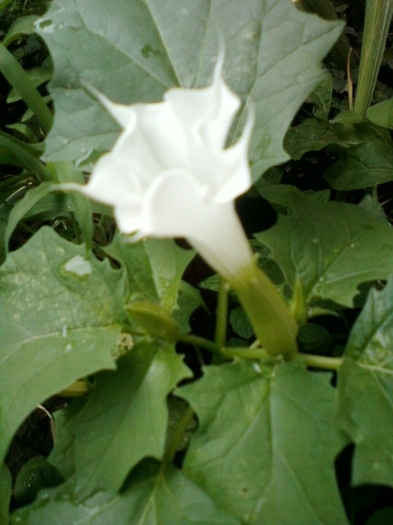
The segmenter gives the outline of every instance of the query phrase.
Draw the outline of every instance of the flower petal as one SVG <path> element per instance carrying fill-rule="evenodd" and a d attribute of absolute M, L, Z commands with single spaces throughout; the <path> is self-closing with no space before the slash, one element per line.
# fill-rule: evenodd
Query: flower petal
<path fill-rule="evenodd" d="M 218 204 L 205 197 L 191 175 L 177 170 L 171 170 L 161 175 L 159 179 L 152 185 L 143 203 L 141 226 L 141 234 L 159 237 L 185 237 L 201 254 L 212 267 L 229 280 L 242 268 L 250 264 L 252 260 L 252 254 L 247 240 L 235 210 L 233 201 Z"/>
<path fill-rule="evenodd" d="M 134 112 L 132 106 L 128 106 L 115 103 L 109 99 L 90 84 L 82 80 L 83 87 L 97 99 L 120 125 L 121 127 L 126 128 L 135 120 Z"/>
<path fill-rule="evenodd" d="M 240 99 L 227 86 L 222 78 L 222 68 L 223 58 L 222 54 L 218 61 L 214 75 L 214 80 L 212 85 L 203 89 L 193 89 L 175 88 L 168 90 L 164 96 L 164 100 L 170 104 L 183 130 L 187 132 L 191 130 L 195 140 L 199 141 L 209 147 L 221 149 L 224 147 L 226 138 L 233 119 L 240 106 Z"/>
<path fill-rule="evenodd" d="M 150 142 L 145 136 L 140 126 L 138 125 L 124 130 L 113 147 L 112 154 L 117 164 L 122 166 L 123 170 L 131 171 L 138 179 L 141 186 L 146 189 L 154 178 L 156 178 L 165 168 L 160 162 L 151 146 Z"/>
<path fill-rule="evenodd" d="M 254 122 L 254 115 L 253 110 L 249 109 L 248 119 L 243 129 L 243 133 L 236 143 L 230 148 L 225 151 L 222 161 L 220 173 L 225 174 L 221 182 L 219 190 L 215 197 L 216 202 L 225 202 L 235 198 L 243 194 L 251 187 L 252 181 L 248 160 L 248 149 Z"/>
<path fill-rule="evenodd" d="M 126 194 L 130 194 L 140 195 L 140 186 L 137 178 L 132 176 L 132 172 L 124 166 L 118 163 L 112 152 L 101 157 L 94 168 L 88 184 L 80 187 L 80 191 L 96 200 L 112 206 L 115 206 L 119 200 Z"/>
<path fill-rule="evenodd" d="M 171 168 L 186 168 L 186 158 L 185 143 L 186 137 L 176 117 L 170 104 L 164 102 L 155 104 L 140 104 L 133 106 L 137 117 L 137 130 L 149 145 L 151 153 L 164 170 Z"/>
<path fill-rule="evenodd" d="M 141 221 L 142 217 L 141 204 L 141 197 L 135 194 L 127 194 L 120 200 L 119 200 L 114 209 L 114 214 L 119 230 L 125 234 L 130 234 L 141 230 Z"/>

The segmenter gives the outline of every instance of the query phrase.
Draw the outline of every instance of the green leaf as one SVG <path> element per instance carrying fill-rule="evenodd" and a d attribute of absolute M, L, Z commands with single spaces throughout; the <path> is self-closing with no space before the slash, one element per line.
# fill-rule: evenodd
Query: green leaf
<path fill-rule="evenodd" d="M 10 212 L 5 233 L 5 250 L 8 251 L 8 244 L 12 234 L 20 221 L 41 199 L 49 194 L 53 189 L 53 184 L 48 182 L 43 182 L 37 187 L 30 189 L 18 203 L 13 208 Z"/>
<path fill-rule="evenodd" d="M 11 85 L 20 93 L 21 97 L 33 112 L 37 119 L 39 124 L 45 132 L 48 132 L 52 125 L 53 119 L 53 115 L 30 79 L 29 75 L 24 70 L 16 59 L 8 49 L 0 42 L 0 71 Z"/>
<path fill-rule="evenodd" d="M 126 319 L 123 309 L 125 278 L 124 272 L 111 269 L 108 262 L 100 262 L 92 256 L 84 260 L 85 247 L 71 244 L 58 236 L 51 228 L 44 227 L 19 250 L 10 254 L 0 270 L 0 288 L 2 295 L 0 306 L 0 317 L 2 340 L 0 351 L 0 426 L 2 430 L 0 445 L 0 457 L 3 457 L 12 436 L 25 417 L 42 401 L 68 386 L 77 379 L 102 369 L 114 369 L 115 365 L 112 353 L 116 350 L 122 326 Z"/>
<path fill-rule="evenodd" d="M 41 153 L 38 148 L 32 146 L 5 133 L 0 131 L 0 147 L 2 151 L 3 147 L 9 155 L 14 158 L 13 164 L 22 166 L 32 171 L 36 177 L 43 181 L 52 181 L 53 177 L 49 171 L 39 159 L 37 158 Z M 6 162 L 6 159 L 1 159 L 5 162 Z"/>
<path fill-rule="evenodd" d="M 358 117 L 352 112 L 343 112 L 330 122 L 323 121 L 312 118 L 306 119 L 296 126 L 289 129 L 285 137 L 284 144 L 285 148 L 293 159 L 298 160 L 306 153 L 310 151 L 318 151 L 330 145 L 335 145 L 342 149 L 346 149 L 351 146 L 356 146 L 363 147 L 370 142 L 380 142 L 387 145 L 387 147 L 391 147 L 391 140 L 388 132 L 368 122 L 360 121 Z"/>
<path fill-rule="evenodd" d="M 179 290 L 183 273 L 195 254 L 194 250 L 185 250 L 177 246 L 172 239 L 146 239 L 137 243 L 127 243 L 126 237 L 116 236 L 112 244 L 104 249 L 106 253 L 124 264 L 127 271 L 130 284 L 130 289 L 134 292 L 138 291 L 150 298 L 157 298 L 168 313 L 172 313 L 176 309 Z"/>
<path fill-rule="evenodd" d="M 11 3 L 12 0 L 0 0 L 0 9 L 4 9 L 9 3 Z"/>
<path fill-rule="evenodd" d="M 184 463 L 184 473 L 207 492 L 223 509 L 236 515 L 242 523 L 263 525 L 347 524 L 335 479 L 334 459 L 343 444 L 334 423 L 335 393 L 330 383 L 331 374 L 311 373 L 298 363 L 286 363 L 270 368 L 251 362 L 236 362 L 230 365 L 205 367 L 202 379 L 177 391 L 196 411 L 199 421 L 199 429 L 192 439 Z"/>
<path fill-rule="evenodd" d="M 86 246 L 86 251 L 90 250 L 93 236 L 93 229 L 92 208 L 91 201 L 83 195 L 72 192 L 68 197 L 71 203 L 70 209 L 73 211 L 83 237 L 83 241 Z M 68 162 L 56 162 L 51 167 L 55 173 L 57 180 L 61 183 L 68 183 L 70 182 L 82 184 L 85 182 L 83 174 L 73 167 L 72 163 Z"/>
<path fill-rule="evenodd" d="M 18 17 L 16 21 L 11 25 L 7 32 L 7 33 L 2 42 L 5 47 L 7 47 L 16 40 L 18 40 L 21 36 L 25 35 L 29 35 L 35 33 L 35 29 L 34 24 L 38 19 L 37 15 L 31 15 L 25 16 Z M 2 8 L 2 4 L 0 2 L 0 8 Z"/>
<path fill-rule="evenodd" d="M 257 240 L 270 249 L 272 259 L 278 264 L 285 275 L 288 284 L 294 289 L 296 278 L 300 279 L 307 304 L 322 300 L 329 300 L 348 307 L 352 306 L 359 284 L 379 279 L 386 279 L 393 271 L 393 259 L 390 255 L 393 244 L 393 232 L 388 223 L 383 224 L 359 206 L 337 202 L 329 202 L 322 205 L 315 199 L 289 186 L 282 186 L 263 189 L 263 196 L 288 208 L 288 215 L 279 215 L 277 224 L 269 230 L 256 235 Z"/>
<path fill-rule="evenodd" d="M 27 504 L 33 502 L 39 490 L 43 488 L 56 486 L 63 482 L 62 478 L 59 474 L 55 467 L 48 462 L 44 456 L 35 456 L 24 464 L 19 472 L 15 482 L 14 495 L 15 498 L 19 504 Z"/>
<path fill-rule="evenodd" d="M 393 146 L 379 141 L 370 141 L 365 143 L 354 146 L 348 149 L 339 161 L 325 172 L 324 177 L 327 181 L 334 189 L 347 191 L 371 187 L 384 183 L 393 181 Z"/>
<path fill-rule="evenodd" d="M 147 238 L 144 242 L 146 253 L 148 257 L 155 285 L 161 304 L 168 312 L 172 312 L 177 306 L 177 299 L 182 276 L 185 270 L 195 255 L 195 251 L 191 250 L 185 250 L 177 246 L 173 240 Z"/>
<path fill-rule="evenodd" d="M 72 449 L 67 448 L 62 444 L 63 453 L 69 458 L 73 458 L 77 482 L 75 491 L 80 501 L 98 490 L 119 490 L 129 472 L 143 457 L 150 456 L 161 460 L 164 450 L 168 414 L 166 397 L 179 381 L 192 375 L 181 359 L 174 351 L 172 345 L 160 345 L 156 343 L 144 343 L 138 345 L 118 361 L 118 368 L 117 372 L 102 372 L 97 377 L 96 384 L 88 401 L 72 418 L 67 418 L 66 439 Z M 60 468 L 67 463 L 58 455 L 56 467 Z M 71 433 L 74 439 L 69 439 Z M 66 465 L 68 473 L 70 467 Z"/>
<path fill-rule="evenodd" d="M 55 423 L 56 434 L 54 442 L 54 446 L 48 458 L 48 460 L 61 474 L 66 481 L 75 474 L 75 458 L 74 435 L 72 431 L 72 421 L 83 408 L 88 400 L 87 396 L 78 398 L 74 398 L 72 402 L 63 409 L 55 411 L 53 415 Z"/>
<path fill-rule="evenodd" d="M 56 108 L 55 123 L 47 141 L 46 160 L 79 159 L 93 149 L 107 151 L 112 145 L 119 130 L 100 106 L 81 89 L 81 79 L 87 82 L 114 100 L 125 103 L 160 101 L 165 90 L 173 86 L 200 87 L 208 85 L 211 81 L 220 38 L 224 41 L 226 59 L 224 76 L 229 86 L 245 100 L 251 98 L 255 114 L 255 125 L 250 154 L 255 178 L 270 167 L 287 159 L 282 143 L 286 130 L 308 93 L 325 78 L 319 64 L 343 29 L 341 22 L 330 22 L 300 11 L 288 0 L 251 0 L 232 2 L 198 0 L 191 3 L 187 0 L 177 0 L 163 5 L 161 0 L 133 1 L 115 0 L 109 5 L 106 0 L 87 0 L 82 4 L 74 0 L 65 4 L 58 0 L 52 2 L 50 10 L 38 23 L 38 30 L 50 50 L 54 63 L 54 77 L 50 89 Z M 243 123 L 247 109 L 243 108 L 239 124 Z M 116 23 L 108 23 L 115 11 Z"/>
<path fill-rule="evenodd" d="M 186 333 L 192 330 L 189 322 L 191 314 L 200 306 L 207 308 L 205 304 L 199 290 L 195 288 L 185 281 L 181 281 L 179 289 L 178 304 L 178 308 L 173 313 L 173 317 L 178 324 L 181 331 Z"/>
<path fill-rule="evenodd" d="M 336 144 L 344 146 L 344 143 L 338 138 L 334 132 L 334 128 L 330 123 L 312 118 L 306 119 L 298 125 L 289 129 L 285 137 L 285 148 L 293 159 L 298 160 L 306 153 L 310 151 L 318 151 L 331 144 Z"/>
<path fill-rule="evenodd" d="M 247 316 L 242 308 L 239 307 L 232 310 L 230 314 L 229 319 L 231 325 L 234 331 L 241 337 L 245 339 L 249 339 L 253 334 L 253 329 Z"/>
<path fill-rule="evenodd" d="M 7 466 L 3 463 L 0 467 L 0 523 L 3 525 L 8 525 L 9 511 L 9 507 L 11 498 L 12 488 L 12 484 L 11 475 Z"/>
<path fill-rule="evenodd" d="M 393 127 L 393 97 L 392 99 L 386 100 L 368 108 L 366 114 L 367 118 L 372 122 L 380 126 L 392 129 Z"/>
<path fill-rule="evenodd" d="M 134 470 L 125 490 L 118 494 L 102 490 L 81 503 L 76 501 L 71 484 L 59 488 L 42 491 L 34 504 L 19 510 L 12 515 L 11 525 L 40 525 L 48 523 L 59 525 L 106 525 L 110 524 L 125 525 L 240 525 L 237 519 L 230 517 L 217 507 L 210 497 L 180 472 L 170 467 L 164 471 L 156 462 L 145 461 Z"/>
<path fill-rule="evenodd" d="M 346 347 L 344 364 L 339 370 L 338 382 L 339 400 L 338 418 L 343 429 L 351 440 L 356 444 L 353 467 L 353 480 L 355 484 L 371 483 L 393 485 L 393 445 L 392 440 L 393 402 L 393 276 L 382 291 L 371 289 L 365 305 L 353 327 Z"/>
<path fill-rule="evenodd" d="M 322 81 L 310 94 L 309 98 L 317 107 L 314 113 L 315 117 L 326 121 L 328 119 L 331 106 L 333 86 L 333 80 L 331 74 L 326 70 Z"/>
<path fill-rule="evenodd" d="M 27 125 L 19 122 L 15 122 L 17 123 L 10 124 L 6 126 L 7 128 L 14 132 L 18 135 L 23 139 L 27 140 L 29 143 L 33 144 L 37 142 L 38 141 L 38 137 L 34 133 L 31 128 Z"/>
<path fill-rule="evenodd" d="M 105 248 L 105 253 L 119 262 L 123 265 L 127 273 L 130 288 L 131 292 L 139 291 L 146 297 L 150 299 L 159 299 L 154 280 L 153 271 L 150 265 L 149 259 L 145 249 L 145 241 L 141 241 L 137 243 L 128 243 L 126 237 L 117 234 L 110 245 Z"/>
<path fill-rule="evenodd" d="M 30 69 L 31 70 L 26 71 L 31 81 L 32 85 L 37 88 L 52 77 L 52 68 L 45 64 L 39 67 Z M 22 98 L 18 91 L 14 87 L 10 92 L 7 97 L 7 103 L 13 103 L 18 101 L 22 99 Z"/>

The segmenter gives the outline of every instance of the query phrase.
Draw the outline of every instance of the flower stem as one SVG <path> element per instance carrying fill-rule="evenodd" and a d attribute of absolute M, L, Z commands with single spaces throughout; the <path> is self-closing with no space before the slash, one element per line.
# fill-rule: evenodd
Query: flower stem
<path fill-rule="evenodd" d="M 221 353 L 223 357 L 228 359 L 237 357 L 245 359 L 260 359 L 267 360 L 270 356 L 264 350 L 260 348 L 242 347 L 239 348 L 235 347 L 225 347 L 227 348 L 222 348 Z"/>
<path fill-rule="evenodd" d="M 213 342 L 209 340 L 202 337 L 191 334 L 178 333 L 177 337 L 177 341 L 194 346 L 206 349 L 214 354 L 220 354 L 221 350 L 219 346 Z"/>
<path fill-rule="evenodd" d="M 227 316 L 228 308 L 228 284 L 220 275 L 219 280 L 219 286 L 217 302 L 216 316 L 215 337 L 215 342 L 217 346 L 221 347 L 225 345 L 226 337 Z"/>
<path fill-rule="evenodd" d="M 242 270 L 230 283 L 234 289 L 250 320 L 260 344 L 271 358 L 281 354 L 295 354 L 297 350 L 296 338 L 298 330 L 298 326 L 283 298 L 268 277 L 254 262 Z"/>
<path fill-rule="evenodd" d="M 305 366 L 321 369 L 328 370 L 332 370 L 334 371 L 339 369 L 342 364 L 343 359 L 338 357 L 329 357 L 316 355 L 304 354 L 298 354 L 298 357 L 307 365 Z"/>

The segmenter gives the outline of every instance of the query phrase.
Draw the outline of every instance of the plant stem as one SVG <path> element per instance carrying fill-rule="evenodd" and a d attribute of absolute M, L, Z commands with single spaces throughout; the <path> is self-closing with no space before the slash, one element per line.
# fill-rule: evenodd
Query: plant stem
<path fill-rule="evenodd" d="M 215 337 L 215 344 L 219 347 L 225 346 L 226 336 L 227 317 L 228 307 L 228 285 L 226 281 L 219 275 L 219 286 L 217 302 L 216 316 Z"/>
<path fill-rule="evenodd" d="M 221 348 L 213 342 L 205 338 L 190 334 L 179 333 L 177 336 L 177 341 L 180 342 L 205 349 L 215 354 L 221 354 Z"/>
<path fill-rule="evenodd" d="M 338 370 L 342 364 L 344 358 L 332 357 L 328 357 L 316 355 L 306 354 L 298 354 L 298 356 L 307 366 L 320 369 L 331 370 Z"/>
<path fill-rule="evenodd" d="M 224 358 L 229 359 L 238 358 L 252 360 L 261 360 L 268 362 L 276 359 L 279 356 L 270 356 L 264 348 L 256 347 L 220 347 L 211 341 L 201 337 L 190 334 L 178 334 L 178 341 L 181 342 L 206 349 Z M 344 358 L 334 357 L 330 357 L 308 354 L 302 354 L 297 352 L 289 358 L 301 359 L 305 365 L 310 367 L 328 370 L 337 370 L 342 364 Z"/>
<path fill-rule="evenodd" d="M 29 76 L 20 65 L 19 63 L 12 54 L 4 45 L 0 43 L 0 70 L 9 83 L 17 90 L 24 101 L 33 112 L 42 128 L 45 133 L 49 132 L 53 121 L 53 116 L 40 94 L 31 81 Z"/>
<path fill-rule="evenodd" d="M 366 5 L 363 39 L 359 71 L 359 78 L 354 107 L 354 111 L 364 120 L 366 117 L 366 111 L 370 105 L 375 88 L 379 71 L 381 64 L 386 42 L 388 32 L 393 13 L 393 0 L 367 0 Z"/>
<path fill-rule="evenodd" d="M 177 426 L 165 452 L 163 460 L 164 465 L 172 462 L 175 455 L 179 448 L 182 439 L 191 421 L 194 416 L 194 412 L 190 405 L 188 406 L 181 418 Z"/>
<path fill-rule="evenodd" d="M 259 348 L 244 347 L 236 348 L 227 347 L 221 349 L 221 353 L 223 357 L 228 358 L 233 358 L 238 357 L 246 359 L 262 359 L 267 360 L 271 357 L 263 349 Z"/>

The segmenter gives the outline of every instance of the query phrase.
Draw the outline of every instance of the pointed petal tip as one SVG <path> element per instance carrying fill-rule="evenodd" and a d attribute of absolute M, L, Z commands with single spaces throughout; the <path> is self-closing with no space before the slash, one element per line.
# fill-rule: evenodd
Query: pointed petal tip
<path fill-rule="evenodd" d="M 128 127 L 130 123 L 135 122 L 136 118 L 135 112 L 132 106 L 128 106 L 116 103 L 112 101 L 88 82 L 82 79 L 81 84 L 85 91 L 100 103 L 110 114 L 118 123 L 124 129 Z"/>

